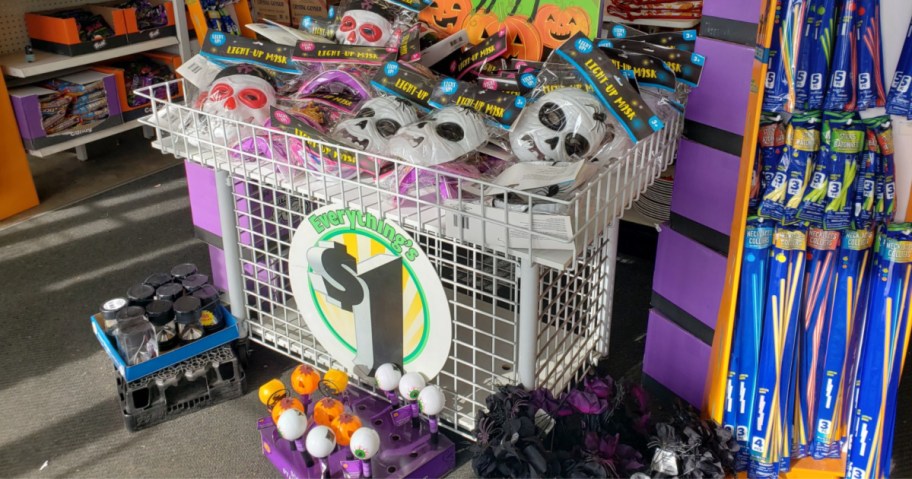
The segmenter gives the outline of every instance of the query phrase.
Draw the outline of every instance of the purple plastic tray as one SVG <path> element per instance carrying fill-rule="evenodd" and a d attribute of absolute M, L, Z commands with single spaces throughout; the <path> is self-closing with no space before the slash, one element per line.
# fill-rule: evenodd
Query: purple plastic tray
<path fill-rule="evenodd" d="M 436 444 L 432 444 L 427 419 L 422 417 L 419 428 L 415 428 L 410 424 L 400 427 L 394 425 L 390 416 L 391 408 L 388 401 L 349 389 L 349 397 L 346 402 L 348 410 L 358 416 L 364 425 L 374 428 L 381 438 L 381 449 L 371 461 L 372 477 L 392 478 L 421 477 L 435 478 L 444 476 L 455 468 L 455 445 L 443 433 L 439 433 Z M 258 420 L 257 426 L 261 435 L 263 454 L 285 478 L 319 478 L 321 473 L 320 463 L 315 461 L 312 466 L 308 467 L 300 451 L 296 450 L 295 444 L 280 437 L 271 417 L 265 417 Z M 354 459 L 348 447 L 339 447 L 327 460 L 331 477 L 345 477 L 341 462 Z"/>

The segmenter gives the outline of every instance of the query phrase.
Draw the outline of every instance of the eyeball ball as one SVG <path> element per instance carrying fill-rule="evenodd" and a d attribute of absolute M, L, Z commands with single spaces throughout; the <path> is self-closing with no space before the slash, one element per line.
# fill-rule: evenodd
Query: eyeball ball
<path fill-rule="evenodd" d="M 377 384 L 378 388 L 384 391 L 395 391 L 402 377 L 402 373 L 398 366 L 392 363 L 386 363 L 379 366 L 375 372 L 374 378 Z"/>
<path fill-rule="evenodd" d="M 350 449 L 355 457 L 362 460 L 369 460 L 379 451 L 380 445 L 380 439 L 379 435 L 374 429 L 366 427 L 361 427 L 352 434 L 350 444 Z"/>
<path fill-rule="evenodd" d="M 326 426 L 319 425 L 314 427 L 307 435 L 305 442 L 305 448 L 314 458 L 324 458 L 330 455 L 333 451 L 336 445 L 336 437 L 332 430 Z"/>
<path fill-rule="evenodd" d="M 443 391 L 437 385 L 428 385 L 419 392 L 417 399 L 420 411 L 428 415 L 433 416 L 439 414 L 444 408 L 446 401 Z"/>
<path fill-rule="evenodd" d="M 613 141 L 613 120 L 609 120 L 609 112 L 601 102 L 593 95 L 575 88 L 560 88 L 552 91 L 542 96 L 532 104 L 525 107 L 509 135 L 512 151 L 520 161 L 556 161 L 561 162 L 589 159 L 599 152 L 606 140 Z"/>
<path fill-rule="evenodd" d="M 277 430 L 283 439 L 290 441 L 294 441 L 300 439 L 306 431 L 307 427 L 307 419 L 304 413 L 296 409 L 289 409 L 283 412 L 276 423 Z"/>
<path fill-rule="evenodd" d="M 407 373 L 402 376 L 399 382 L 399 391 L 401 395 L 409 400 L 413 401 L 417 399 L 420 392 L 426 385 L 426 382 L 423 376 L 419 373 L 415 372 Z"/>
<path fill-rule="evenodd" d="M 303 395 L 309 395 L 315 392 L 319 386 L 320 378 L 319 373 L 310 366 L 302 364 L 296 367 L 291 374 L 290 378 L 292 387 L 296 393 Z"/>

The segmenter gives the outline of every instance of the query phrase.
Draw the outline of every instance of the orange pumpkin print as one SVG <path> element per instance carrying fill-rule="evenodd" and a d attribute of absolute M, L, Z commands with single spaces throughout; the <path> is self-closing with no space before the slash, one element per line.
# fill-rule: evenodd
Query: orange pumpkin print
<path fill-rule="evenodd" d="M 358 417 L 348 413 L 343 413 L 332 422 L 331 427 L 336 437 L 337 444 L 344 447 L 349 445 L 354 432 L 362 426 L 362 422 Z"/>
<path fill-rule="evenodd" d="M 419 14 L 418 18 L 434 31 L 438 33 L 443 37 L 451 35 L 461 30 L 465 21 L 472 12 L 472 4 L 470 0 L 434 0 L 431 4 L 422 10 Z"/>
<path fill-rule="evenodd" d="M 300 400 L 290 397 L 285 397 L 277 402 L 272 408 L 271 412 L 274 424 L 278 424 L 278 420 L 282 413 L 290 409 L 296 409 L 302 413 L 306 413 L 304 407 Z"/>
<path fill-rule="evenodd" d="M 319 373 L 310 366 L 302 364 L 296 367 L 291 374 L 290 381 L 295 392 L 301 395 L 308 395 L 312 394 L 317 390 L 321 379 Z"/>
<path fill-rule="evenodd" d="M 589 16 L 582 8 L 575 6 L 561 8 L 557 5 L 552 4 L 541 7 L 536 13 L 534 23 L 537 30 L 545 47 L 553 50 L 558 48 L 572 36 L 579 32 L 588 35 L 590 30 L 590 21 Z"/>
<path fill-rule="evenodd" d="M 329 397 L 326 397 L 321 399 L 314 405 L 313 418 L 316 423 L 327 427 L 331 427 L 333 421 L 344 412 L 344 405 L 339 401 Z"/>
<path fill-rule="evenodd" d="M 504 8 L 495 8 L 497 0 L 491 0 L 487 10 L 483 8 L 484 2 L 479 6 L 479 10 L 467 19 L 465 26 L 470 43 L 477 44 L 490 37 L 496 35 L 501 29 L 506 29 L 507 43 L 507 56 L 523 59 L 536 61 L 541 60 L 543 49 L 542 42 L 538 32 L 526 17 L 515 14 L 521 2 L 516 2 L 511 12 L 507 13 Z M 536 8 L 539 1 L 536 0 Z"/>

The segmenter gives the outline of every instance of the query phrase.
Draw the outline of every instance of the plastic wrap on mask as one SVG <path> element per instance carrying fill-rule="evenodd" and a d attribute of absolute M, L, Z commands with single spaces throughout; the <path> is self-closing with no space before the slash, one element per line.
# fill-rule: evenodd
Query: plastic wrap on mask
<path fill-rule="evenodd" d="M 418 119 L 417 110 L 407 101 L 399 98 L 389 97 L 378 97 L 369 100 L 363 104 L 356 114 L 337 123 L 332 131 L 331 136 L 343 144 L 363 151 L 380 155 L 389 155 L 389 141 L 402 127 L 416 123 Z"/>
<path fill-rule="evenodd" d="M 437 110 L 427 117 L 412 124 L 404 126 L 389 139 L 388 146 L 390 155 L 421 166 L 434 166 L 458 159 L 476 150 L 487 142 L 491 135 L 490 129 L 486 126 L 482 117 L 475 112 L 463 107 L 451 106 Z"/>
<path fill-rule="evenodd" d="M 437 202 L 448 199 L 470 199 L 475 197 L 475 188 L 470 189 L 474 184 L 469 180 L 474 179 L 494 178 L 505 168 L 508 162 L 491 156 L 480 154 L 472 154 L 463 158 L 434 166 L 430 169 L 425 169 L 408 166 L 400 166 L 396 172 L 388 174 L 380 180 L 381 185 L 393 185 L 400 196 L 399 205 L 416 198 L 422 201 Z"/>
<path fill-rule="evenodd" d="M 244 125 L 264 126 L 269 119 L 270 107 L 276 105 L 275 89 L 268 79 L 268 74 L 261 69 L 251 65 L 234 65 L 223 70 L 218 74 L 205 91 L 201 92 L 198 100 L 200 110 L 209 115 L 200 119 L 198 134 L 199 139 L 204 142 L 210 142 L 217 146 L 232 146 L 242 138 L 255 135 L 251 128 Z"/>
<path fill-rule="evenodd" d="M 336 10 L 335 17 L 328 20 L 306 17 L 302 20 L 302 26 L 305 31 L 330 38 L 343 45 L 385 47 L 394 50 L 399 46 L 402 33 L 417 21 L 417 11 L 409 9 L 411 2 L 356 0 L 343 0 Z"/>

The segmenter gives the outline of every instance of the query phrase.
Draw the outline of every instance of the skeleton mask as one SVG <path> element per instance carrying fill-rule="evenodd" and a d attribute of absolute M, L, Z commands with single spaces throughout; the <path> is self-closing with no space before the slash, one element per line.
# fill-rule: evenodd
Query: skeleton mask
<path fill-rule="evenodd" d="M 345 12 L 336 31 L 336 40 L 340 43 L 349 45 L 370 46 L 385 46 L 389 43 L 392 33 L 392 26 L 389 20 L 377 13 L 367 10 L 353 9 Z"/>
<path fill-rule="evenodd" d="M 387 152 L 389 139 L 399 131 L 401 127 L 415 123 L 418 119 L 415 110 L 404 100 L 387 97 L 379 97 L 367 101 L 361 108 L 355 117 L 341 121 L 335 128 L 332 136 L 344 144 L 372 153 L 383 154 Z"/>
<path fill-rule="evenodd" d="M 398 133 L 389 140 L 389 148 L 390 154 L 412 163 L 429 166 L 445 163 L 454 160 L 475 150 L 488 140 L 488 132 L 481 118 L 473 111 L 460 107 L 447 107 L 437 111 L 431 116 L 423 120 L 400 129 Z"/>
<path fill-rule="evenodd" d="M 275 89 L 267 80 L 268 76 L 258 68 L 247 65 L 240 65 L 223 69 L 209 87 L 201 111 L 211 114 L 209 127 L 216 144 L 232 144 L 239 138 L 234 123 L 219 121 L 222 119 L 258 125 L 264 125 L 270 117 L 270 106 L 276 105 Z M 248 132 L 241 131 L 241 136 L 249 136 Z"/>
<path fill-rule="evenodd" d="M 520 161 L 556 161 L 563 162 L 590 158 L 601 149 L 603 143 L 614 139 L 614 127 L 608 118 L 608 111 L 593 95 L 574 88 L 561 88 L 553 91 L 541 97 L 533 104 L 526 107 L 510 134 L 510 143 L 514 153 Z"/>

